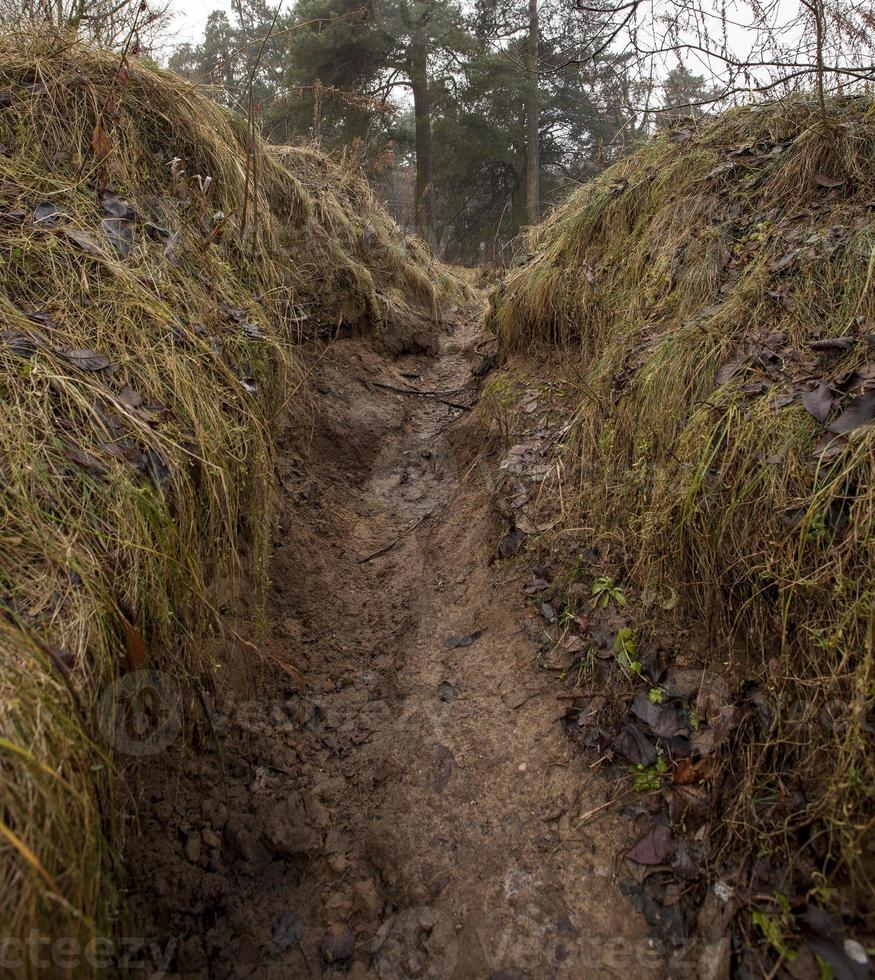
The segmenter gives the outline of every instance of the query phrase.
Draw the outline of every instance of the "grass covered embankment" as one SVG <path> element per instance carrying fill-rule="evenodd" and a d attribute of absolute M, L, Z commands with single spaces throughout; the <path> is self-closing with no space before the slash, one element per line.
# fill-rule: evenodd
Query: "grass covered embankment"
<path fill-rule="evenodd" d="M 119 907 L 115 847 L 122 809 L 131 804 L 101 717 L 99 699 L 121 675 L 147 666 L 177 676 L 190 704 L 197 703 L 195 678 L 209 667 L 196 651 L 210 613 L 210 582 L 235 578 L 238 542 L 245 540 L 256 575 L 264 563 L 272 516 L 272 425 L 300 382 L 292 341 L 341 328 L 366 330 L 397 346 L 399 333 L 430 325 L 457 285 L 386 217 L 362 179 L 310 150 L 269 151 L 238 121 L 173 74 L 50 37 L 0 39 L 0 763 L 0 913 L 4 938 L 37 934 L 83 941 L 112 932 Z"/>
<path fill-rule="evenodd" d="M 749 717 L 721 757 L 709 837 L 733 867 L 741 852 L 782 866 L 791 896 L 872 915 L 872 801 L 875 790 L 873 639 L 873 571 L 875 567 L 875 424 L 875 102 L 863 96 L 829 102 L 826 119 L 807 101 L 733 111 L 708 124 L 663 133 L 581 189 L 530 236 L 530 256 L 494 293 L 492 319 L 505 355 L 559 347 L 580 374 L 582 397 L 561 453 L 562 487 L 555 500 L 565 528 L 597 528 L 595 538 L 639 585 L 676 593 L 682 608 L 745 647 L 741 671 L 764 692 L 764 711 Z M 840 896 L 829 889 L 836 881 L 851 886 Z"/>

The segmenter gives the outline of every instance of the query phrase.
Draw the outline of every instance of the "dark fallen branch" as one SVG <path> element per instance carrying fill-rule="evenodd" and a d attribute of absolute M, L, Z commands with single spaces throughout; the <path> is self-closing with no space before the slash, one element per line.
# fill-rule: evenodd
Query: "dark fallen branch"
<path fill-rule="evenodd" d="M 377 550 L 358 560 L 358 564 L 365 564 L 385 554 L 391 550 L 408 534 L 434 515 L 439 510 L 447 505 L 441 505 L 417 519 L 399 533 L 397 537 Z"/>
<path fill-rule="evenodd" d="M 395 386 L 389 384 L 377 382 L 372 382 L 373 385 L 380 388 L 407 395 L 413 395 L 431 398 L 453 408 L 468 412 L 472 410 L 471 406 L 466 405 L 446 399 L 440 396 L 445 393 L 431 390 L 412 389 Z"/>

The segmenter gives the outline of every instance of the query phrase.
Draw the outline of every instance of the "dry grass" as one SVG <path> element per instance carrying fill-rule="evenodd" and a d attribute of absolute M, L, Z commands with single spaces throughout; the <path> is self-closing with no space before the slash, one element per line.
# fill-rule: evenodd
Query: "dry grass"
<path fill-rule="evenodd" d="M 774 715 L 727 764 L 720 807 L 724 858 L 740 849 L 793 869 L 821 901 L 832 902 L 828 882 L 850 882 L 853 908 L 873 914 L 872 800 L 875 793 L 873 730 L 873 571 L 875 567 L 875 423 L 835 437 L 805 409 L 800 398 L 823 383 L 829 385 L 830 422 L 875 384 L 875 325 L 875 103 L 868 97 L 832 101 L 827 121 L 805 100 L 732 112 L 698 129 L 664 134 L 586 186 L 532 234 L 530 259 L 500 286 L 493 297 L 493 320 L 504 352 L 526 352 L 550 343 L 565 348 L 582 372 L 584 393 L 564 455 L 566 523 L 599 528 L 611 550 L 643 585 L 673 589 L 718 632 L 744 641 Z M 810 343 L 836 337 L 852 338 L 843 349 L 819 350 Z"/>
<path fill-rule="evenodd" d="M 114 847 L 127 797 L 95 710 L 99 694 L 120 674 L 143 663 L 174 673 L 191 699 L 204 669 L 196 645 L 209 615 L 210 582 L 238 575 L 237 544 L 244 539 L 258 571 L 272 526 L 272 427 L 299 376 L 292 342 L 304 333 L 345 327 L 372 331 L 394 344 L 393 328 L 434 322 L 436 309 L 451 302 L 456 282 L 393 226 L 358 176 L 307 149 L 270 153 L 260 144 L 246 147 L 246 127 L 170 73 L 85 49 L 61 37 L 0 37 L 0 567 L 0 912 L 4 937 L 38 934 L 86 941 L 116 929 L 120 905 Z M 41 223 L 33 216 L 46 203 L 62 214 Z M 113 229 L 100 223 L 125 205 L 131 208 Z"/>

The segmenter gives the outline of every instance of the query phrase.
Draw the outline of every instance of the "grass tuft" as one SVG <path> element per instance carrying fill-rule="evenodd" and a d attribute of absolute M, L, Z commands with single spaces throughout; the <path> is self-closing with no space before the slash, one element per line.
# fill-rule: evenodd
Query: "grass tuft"
<path fill-rule="evenodd" d="M 558 345 L 580 369 L 584 393 L 564 453 L 562 500 L 567 526 L 593 526 L 641 584 L 672 586 L 717 634 L 742 640 L 772 713 L 740 751 L 726 761 L 720 808 L 724 857 L 741 851 L 792 868 L 826 902 L 832 880 L 850 883 L 856 908 L 873 915 L 872 799 L 875 795 L 873 573 L 875 566 L 875 423 L 839 435 L 828 430 L 854 403 L 864 418 L 875 388 L 875 101 L 863 96 L 832 100 L 825 118 L 804 98 L 733 111 L 697 128 L 665 132 L 585 186 L 531 234 L 529 258 L 494 292 L 491 318 L 505 354 Z"/>
<path fill-rule="evenodd" d="M 125 63 L 56 35 L 0 35 L 0 911 L 5 937 L 68 937 L 83 944 L 114 931 L 121 906 L 116 856 L 122 813 L 129 804 L 120 767 L 100 725 L 99 696 L 129 670 L 155 666 L 177 679 L 187 701 L 194 701 L 198 677 L 210 669 L 197 648 L 208 619 L 212 583 L 234 581 L 240 572 L 237 546 L 244 542 L 255 568 L 264 565 L 273 519 L 273 429 L 300 377 L 293 344 L 303 337 L 355 328 L 395 343 L 395 333 L 437 327 L 438 313 L 462 295 L 462 286 L 392 224 L 358 174 L 308 148 L 270 151 L 259 141 L 248 146 L 245 126 L 175 75 L 138 62 Z"/>

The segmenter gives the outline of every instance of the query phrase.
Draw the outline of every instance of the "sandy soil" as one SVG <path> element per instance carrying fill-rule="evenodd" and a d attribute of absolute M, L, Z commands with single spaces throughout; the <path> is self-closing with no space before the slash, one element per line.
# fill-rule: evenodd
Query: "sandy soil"
<path fill-rule="evenodd" d="M 660 976 L 668 974 L 643 920 L 616 888 L 615 855 L 629 839 L 628 821 L 607 808 L 600 819 L 576 830 L 578 819 L 610 799 L 612 787 L 563 735 L 561 687 L 535 663 L 541 631 L 521 590 L 519 565 L 492 561 L 497 539 L 488 490 L 497 460 L 482 453 L 483 429 L 471 416 L 445 402 L 474 403 L 480 363 L 470 328 L 460 325 L 433 354 L 382 359 L 360 340 L 338 340 L 313 369 L 315 403 L 311 426 L 289 425 L 282 439 L 278 472 L 283 498 L 271 566 L 267 623 L 254 622 L 246 597 L 226 610 L 239 635 L 218 642 L 212 728 L 201 726 L 199 744 L 184 751 L 177 745 L 145 762 L 139 821 L 128 846 L 134 928 L 150 939 L 153 962 L 182 977 L 312 977 L 341 972 L 357 978 L 554 978 Z M 445 394 L 417 398 L 377 384 Z M 248 644 L 291 669 L 265 665 Z"/>

